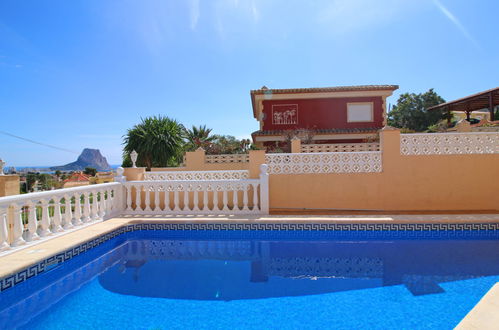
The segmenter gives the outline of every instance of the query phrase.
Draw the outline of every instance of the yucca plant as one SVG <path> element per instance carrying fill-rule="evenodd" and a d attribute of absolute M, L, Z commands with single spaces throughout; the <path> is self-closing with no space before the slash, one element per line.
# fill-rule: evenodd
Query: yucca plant
<path fill-rule="evenodd" d="M 124 137 L 123 148 L 123 153 L 124 165 L 129 165 L 129 154 L 134 150 L 138 153 L 137 166 L 145 167 L 149 169 L 152 167 L 158 167 L 177 166 L 182 156 L 184 142 L 183 138 L 185 129 L 182 124 L 165 116 L 158 115 L 141 119 L 141 123 L 128 130 Z"/>

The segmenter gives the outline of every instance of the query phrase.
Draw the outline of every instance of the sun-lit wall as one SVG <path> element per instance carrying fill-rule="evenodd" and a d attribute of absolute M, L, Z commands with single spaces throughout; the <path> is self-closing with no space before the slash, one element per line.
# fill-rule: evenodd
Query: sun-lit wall
<path fill-rule="evenodd" d="M 397 211 L 450 211 L 469 210 L 474 211 L 499 210 L 499 195 L 497 191 L 499 184 L 499 154 L 424 155 L 402 155 L 400 145 L 400 132 L 396 130 L 386 130 L 381 132 L 382 171 L 377 173 L 339 173 L 317 174 L 294 174 L 270 175 L 270 209 L 284 209 L 288 210 L 308 208 L 313 209 L 335 209 Z"/>

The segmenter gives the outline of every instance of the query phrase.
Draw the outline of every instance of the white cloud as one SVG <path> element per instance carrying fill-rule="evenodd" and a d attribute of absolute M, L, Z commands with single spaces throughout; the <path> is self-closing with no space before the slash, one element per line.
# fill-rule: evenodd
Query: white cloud
<path fill-rule="evenodd" d="M 251 13 L 254 21 L 257 22 L 258 22 L 260 18 L 260 14 L 255 0 L 252 0 L 251 3 Z"/>
<path fill-rule="evenodd" d="M 200 16 L 200 1 L 198 0 L 189 0 L 189 4 L 190 26 L 191 30 L 195 30 L 197 26 Z"/>
<path fill-rule="evenodd" d="M 434 3 L 441 12 L 458 28 L 465 38 L 466 38 L 470 41 L 477 47 L 479 47 L 477 41 L 473 38 L 469 32 L 455 15 L 451 12 L 438 0 L 433 0 Z"/>

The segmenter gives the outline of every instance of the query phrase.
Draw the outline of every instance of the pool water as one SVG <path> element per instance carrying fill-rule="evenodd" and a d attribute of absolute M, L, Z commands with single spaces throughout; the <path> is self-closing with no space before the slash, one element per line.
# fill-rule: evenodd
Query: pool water
<path fill-rule="evenodd" d="M 0 293 L 0 329 L 183 329 L 187 328 L 218 329 L 290 329 L 295 328 L 370 329 L 452 329 L 499 279 L 499 240 L 491 238 L 447 239 L 362 238 L 358 233 L 327 238 L 308 235 L 299 238 L 294 234 L 273 239 L 254 231 L 246 235 L 216 237 L 209 232 L 181 235 L 172 231 L 137 231 L 118 236 L 31 279 Z"/>

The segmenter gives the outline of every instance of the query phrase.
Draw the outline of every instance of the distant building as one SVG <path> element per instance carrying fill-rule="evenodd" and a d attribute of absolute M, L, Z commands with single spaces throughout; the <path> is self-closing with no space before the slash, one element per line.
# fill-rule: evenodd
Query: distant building
<path fill-rule="evenodd" d="M 105 183 L 114 182 L 114 178 L 115 174 L 111 171 L 109 172 L 97 172 L 95 177 L 90 178 L 90 180 L 92 184 L 96 184 Z"/>
<path fill-rule="evenodd" d="M 362 86 L 348 86 L 317 88 L 280 89 L 270 89 L 265 86 L 258 90 L 251 90 L 251 96 L 254 118 L 260 122 L 260 129 L 252 133 L 253 141 L 259 147 L 270 147 L 282 144 L 292 135 L 298 133 L 311 143 L 347 143 L 364 142 L 376 137 L 378 132 L 386 123 L 386 115 L 387 111 L 386 100 L 399 86 L 393 85 L 366 85 Z"/>
<path fill-rule="evenodd" d="M 64 180 L 63 188 L 65 188 L 81 186 L 89 185 L 90 183 L 90 176 L 87 175 L 81 172 L 74 172 L 71 176 Z"/>

